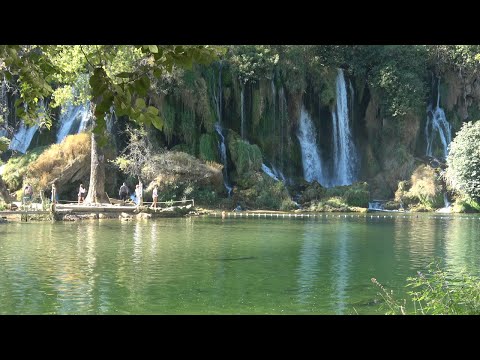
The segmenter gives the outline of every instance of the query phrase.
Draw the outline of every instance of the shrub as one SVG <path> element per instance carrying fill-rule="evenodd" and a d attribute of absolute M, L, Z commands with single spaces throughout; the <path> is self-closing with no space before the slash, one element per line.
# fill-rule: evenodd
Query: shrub
<path fill-rule="evenodd" d="M 27 173 L 28 167 L 31 163 L 35 162 L 42 153 L 47 147 L 38 147 L 33 149 L 25 154 L 20 156 L 11 157 L 7 163 L 6 163 L 2 177 L 7 187 L 11 190 L 16 190 L 22 187 L 23 180 Z"/>
<path fill-rule="evenodd" d="M 232 160 L 239 176 L 249 171 L 256 171 L 260 170 L 263 160 L 262 154 L 260 148 L 255 144 L 250 144 L 246 141 L 239 139 L 235 139 L 229 142 L 229 148 L 231 155 Z"/>
<path fill-rule="evenodd" d="M 475 123 L 471 122 L 465 123 L 450 144 L 450 150 L 447 159 L 447 168 L 445 176 L 447 181 L 451 187 L 459 193 L 467 195 L 476 200 L 480 200 L 480 121 L 476 121 Z"/>
<path fill-rule="evenodd" d="M 443 206 L 442 186 L 434 169 L 427 165 L 421 165 L 416 168 L 411 177 L 411 183 L 412 185 L 408 193 L 409 198 L 416 198 L 425 208 L 439 208 Z"/>
<path fill-rule="evenodd" d="M 370 194 L 368 188 L 368 183 L 355 183 L 344 193 L 343 197 L 345 201 L 348 205 L 360 207 L 368 207 L 368 203 L 370 198 Z"/>
<path fill-rule="evenodd" d="M 434 262 L 428 266 L 426 273 L 418 272 L 416 276 L 407 278 L 407 287 L 413 289 L 407 293 L 411 296 L 414 309 L 414 314 L 470 315 L 471 314 L 480 314 L 480 278 L 466 273 L 465 271 L 453 274 L 448 273 L 441 269 L 438 262 Z M 381 289 L 380 296 L 384 299 L 387 314 L 408 314 L 406 299 L 401 300 L 395 299 L 392 291 L 387 291 L 374 277 L 371 281 Z"/>
<path fill-rule="evenodd" d="M 90 172 L 90 155 L 91 151 L 90 142 L 90 134 L 86 133 L 82 133 L 74 135 L 69 135 L 59 144 L 53 144 L 40 155 L 37 160 L 29 165 L 28 170 L 28 177 L 34 187 L 45 190 L 53 180 L 60 179 L 60 188 L 62 183 L 78 180 Z M 108 151 L 106 155 L 108 158 Z"/>

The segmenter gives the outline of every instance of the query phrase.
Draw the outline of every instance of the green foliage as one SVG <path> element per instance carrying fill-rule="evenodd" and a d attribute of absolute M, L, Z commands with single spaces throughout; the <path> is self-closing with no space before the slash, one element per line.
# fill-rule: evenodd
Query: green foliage
<path fill-rule="evenodd" d="M 200 135 L 199 154 L 200 159 L 207 161 L 212 161 L 219 162 L 218 147 L 218 141 L 215 135 L 210 133 L 205 134 Z"/>
<path fill-rule="evenodd" d="M 480 200 L 480 121 L 470 122 L 464 124 L 451 143 L 449 153 L 447 157 L 447 169 L 445 175 L 447 181 L 452 188 L 461 194 L 467 195 L 476 201 Z"/>
<path fill-rule="evenodd" d="M 218 195 L 214 190 L 207 188 L 202 188 L 196 188 L 194 192 L 193 191 L 192 196 L 195 200 L 196 205 L 206 206 L 210 207 L 217 206 L 220 200 L 221 200 Z"/>
<path fill-rule="evenodd" d="M 223 47 L 215 46 L 150 45 L 140 46 L 119 45 L 57 46 L 17 46 L 9 45 L 0 47 L 0 58 L 4 59 L 5 66 L 0 69 L 10 80 L 17 75 L 20 88 L 20 100 L 16 103 L 17 115 L 31 122 L 38 117 L 38 105 L 40 100 L 54 93 L 50 83 L 54 81 L 59 89 L 55 94 L 53 106 L 57 106 L 64 102 L 72 101 L 75 95 L 71 93 L 71 88 L 83 75 L 87 74 L 90 98 L 95 105 L 94 111 L 96 118 L 94 133 L 103 134 L 105 130 L 105 114 L 110 111 L 111 106 L 115 105 L 118 116 L 127 116 L 138 124 L 151 125 L 161 130 L 164 124 L 157 108 L 145 104 L 144 98 L 150 90 L 151 79 L 159 78 L 166 73 L 171 73 L 174 67 L 191 67 L 194 62 L 204 64 L 213 60 L 227 50 Z M 40 121 L 40 125 L 44 124 L 49 128 L 51 123 L 49 113 L 45 112 Z M 80 88 L 80 94 L 86 95 L 85 88 Z"/>
<path fill-rule="evenodd" d="M 407 287 L 411 289 L 408 293 L 411 297 L 414 309 L 414 314 L 449 315 L 469 315 L 480 314 L 480 280 L 477 276 L 471 275 L 464 271 L 452 274 L 442 269 L 437 261 L 428 266 L 426 273 L 418 272 L 416 276 L 407 278 Z M 399 301 L 393 295 L 393 291 L 387 291 L 376 279 L 372 278 L 372 282 L 381 288 L 380 296 L 385 300 L 385 306 L 387 310 L 387 314 L 407 314 L 407 300 Z"/>
<path fill-rule="evenodd" d="M 167 100 L 162 107 L 161 110 L 162 115 L 164 120 L 164 124 L 163 131 L 165 134 L 168 143 L 171 143 L 175 128 L 175 109 Z"/>
<path fill-rule="evenodd" d="M 313 200 L 319 200 L 324 197 L 327 191 L 326 188 L 324 188 L 316 181 L 311 182 L 302 193 L 300 198 L 300 202 L 303 204 L 307 202 L 309 202 Z"/>
<path fill-rule="evenodd" d="M 357 183 L 352 186 L 344 193 L 343 197 L 346 203 L 351 206 L 362 207 L 368 207 L 368 203 L 370 198 L 370 194 L 367 182 Z"/>
<path fill-rule="evenodd" d="M 10 143 L 10 139 L 9 139 L 5 137 L 0 137 L 0 153 L 7 150 L 8 148 Z"/>
<path fill-rule="evenodd" d="M 472 199 L 468 196 L 466 196 L 468 195 L 458 196 L 454 203 L 452 210 L 452 212 L 459 213 L 476 213 L 480 212 L 480 201 L 476 201 Z"/>
<path fill-rule="evenodd" d="M 279 210 L 284 211 L 291 211 L 296 209 L 297 207 L 296 203 L 291 199 L 289 198 L 287 199 L 282 200 Z"/>
<path fill-rule="evenodd" d="M 25 155 L 11 157 L 7 163 L 6 163 L 2 177 L 9 190 L 17 190 L 21 188 L 23 184 L 24 179 L 27 174 L 28 167 L 31 163 L 35 162 L 38 158 L 44 151 L 47 147 L 38 147 L 29 151 Z"/>
<path fill-rule="evenodd" d="M 246 141 L 230 136 L 228 144 L 232 160 L 237 170 L 237 174 L 241 176 L 241 175 L 250 171 L 259 171 L 261 167 L 263 160 L 261 151 L 259 147 L 255 144 L 250 144 Z"/>
<path fill-rule="evenodd" d="M 480 64 L 480 45 L 430 45 L 426 47 L 429 55 L 430 63 L 436 67 L 441 72 L 451 69 L 473 72 L 478 71 Z"/>
<path fill-rule="evenodd" d="M 266 76 L 268 77 L 273 72 L 273 68 L 279 59 L 279 55 L 269 46 L 261 45 L 243 45 L 241 46 L 233 46 L 231 49 L 229 61 L 231 65 L 232 71 L 241 83 L 244 84 L 251 82 L 255 83 L 261 78 Z"/>
<path fill-rule="evenodd" d="M 51 74 L 54 69 L 49 59 L 42 55 L 42 49 L 35 45 L 2 45 L 0 48 L 0 72 L 5 76 L 6 80 L 16 85 L 20 92 L 20 97 L 15 103 L 17 116 L 25 121 L 29 125 L 36 124 L 50 128 L 51 124 L 51 116 L 49 111 L 40 107 L 41 101 L 51 94 L 53 90 L 49 83 L 51 79 Z M 39 108 L 41 108 L 41 114 L 39 117 Z"/>
<path fill-rule="evenodd" d="M 241 204 L 243 209 L 244 208 L 267 209 L 276 210 L 288 208 L 292 205 L 290 197 L 287 190 L 282 182 L 274 180 L 267 175 L 257 171 L 250 171 L 252 172 L 245 173 L 244 176 L 238 179 L 239 191 L 235 193 L 236 201 Z"/>
<path fill-rule="evenodd" d="M 366 46 L 361 45 L 357 46 L 351 46 L 344 50 L 344 58 L 349 65 L 352 73 L 361 78 L 365 78 L 371 87 L 379 90 L 382 94 L 382 107 L 386 116 L 401 117 L 411 112 L 416 113 L 423 111 L 426 100 L 428 86 L 427 81 L 427 69 L 428 53 L 425 46 L 415 45 L 382 45 Z"/>

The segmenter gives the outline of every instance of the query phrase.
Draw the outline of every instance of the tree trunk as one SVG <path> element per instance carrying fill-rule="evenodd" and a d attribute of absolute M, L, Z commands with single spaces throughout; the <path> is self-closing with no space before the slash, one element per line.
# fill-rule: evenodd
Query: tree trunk
<path fill-rule="evenodd" d="M 0 194 L 1 194 L 3 198 L 5 203 L 9 204 L 11 201 L 10 193 L 9 192 L 6 185 L 1 176 L 0 177 Z"/>
<path fill-rule="evenodd" d="M 91 162 L 90 181 L 87 195 L 84 201 L 85 204 L 100 203 L 109 203 L 108 197 L 105 192 L 105 157 L 102 148 L 98 146 L 97 137 L 93 132 L 91 138 Z"/>

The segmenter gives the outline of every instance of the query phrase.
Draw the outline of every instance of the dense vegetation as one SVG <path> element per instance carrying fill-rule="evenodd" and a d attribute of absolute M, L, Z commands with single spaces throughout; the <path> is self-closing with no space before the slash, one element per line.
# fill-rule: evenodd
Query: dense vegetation
<path fill-rule="evenodd" d="M 396 204 L 419 210 L 433 210 L 443 206 L 443 193 L 448 190 L 464 203 L 478 200 L 477 185 L 460 181 L 460 176 L 446 187 L 440 167 L 431 166 L 422 158 L 425 153 L 425 110 L 429 104 L 435 105 L 438 97 L 452 126 L 453 138 L 465 121 L 475 121 L 480 115 L 480 90 L 476 82 L 480 61 L 480 47 L 471 45 L 360 46 L 328 45 L 256 45 L 219 47 L 199 46 L 163 46 L 71 45 L 65 46 L 0 46 L 0 72 L 6 76 L 1 89 L 7 89 L 9 104 L 1 100 L 0 129 L 5 129 L 10 138 L 20 119 L 40 125 L 43 137 L 58 130 L 59 113 L 71 104 L 82 104 L 89 100 L 94 116 L 90 179 L 82 179 L 92 190 L 90 201 L 100 200 L 105 180 L 99 171 L 109 164 L 102 162 L 104 146 L 108 143 L 118 158 L 116 162 L 119 177 L 104 189 L 115 194 L 121 177 L 126 178 L 131 185 L 139 179 L 150 183 L 159 176 L 145 176 L 145 167 L 152 158 L 168 156 L 168 151 L 183 152 L 216 169 L 221 169 L 225 180 L 233 186 L 235 195 L 229 199 L 224 189 L 213 188 L 197 189 L 207 195 L 209 206 L 236 206 L 292 209 L 297 207 L 291 198 L 296 195 L 304 209 L 317 210 L 351 209 L 357 207 L 366 207 L 372 198 L 386 199 L 396 197 Z M 327 158 L 331 151 L 331 114 L 336 105 L 337 68 L 343 68 L 348 85 L 350 121 L 360 163 L 358 177 L 359 183 L 345 189 L 327 189 L 303 182 L 301 150 L 296 135 L 301 108 L 308 110 L 316 129 L 320 152 Z M 181 180 L 176 174 L 175 197 L 193 192 L 191 181 Z M 131 133 L 138 130 L 148 142 L 148 149 L 133 148 Z M 286 179 L 278 183 L 261 172 L 262 163 L 269 165 Z M 217 125 L 222 126 L 227 158 L 224 164 L 219 151 L 221 140 Z M 8 188 L 18 189 L 27 174 L 21 173 L 14 181 L 8 180 Z M 114 137 L 107 137 L 106 125 L 109 118 L 114 120 Z M 1 137 L 0 150 L 6 151 L 8 138 Z M 447 174 L 451 174 L 453 161 L 449 156 Z M 9 170 L 6 179 L 14 177 Z"/>

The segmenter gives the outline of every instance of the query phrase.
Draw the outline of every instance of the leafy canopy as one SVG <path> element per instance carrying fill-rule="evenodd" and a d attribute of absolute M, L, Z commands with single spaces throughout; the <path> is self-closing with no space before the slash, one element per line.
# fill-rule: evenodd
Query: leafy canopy
<path fill-rule="evenodd" d="M 9 45 L 0 47 L 0 73 L 4 74 L 7 80 L 16 85 L 20 96 L 16 104 L 18 116 L 29 124 L 38 123 L 38 109 L 42 100 L 52 96 L 51 108 L 70 102 L 82 102 L 89 100 L 93 103 L 96 120 L 94 133 L 103 134 L 106 127 L 105 116 L 114 105 L 117 116 L 126 116 L 140 125 L 152 125 L 159 129 L 163 129 L 163 121 L 157 108 L 148 104 L 145 100 L 154 80 L 165 74 L 171 73 L 175 67 L 191 68 L 193 63 L 209 63 L 225 52 L 225 48 L 219 46 L 197 45 L 190 46 L 174 45 L 100 45 L 32 46 Z M 51 118 L 47 110 L 40 125 L 51 126 Z"/>
<path fill-rule="evenodd" d="M 464 123 L 462 127 L 450 144 L 450 149 L 447 158 L 447 168 L 445 176 L 449 184 L 457 191 L 462 194 L 467 195 L 473 199 L 478 201 L 480 198 L 480 121 Z"/>

